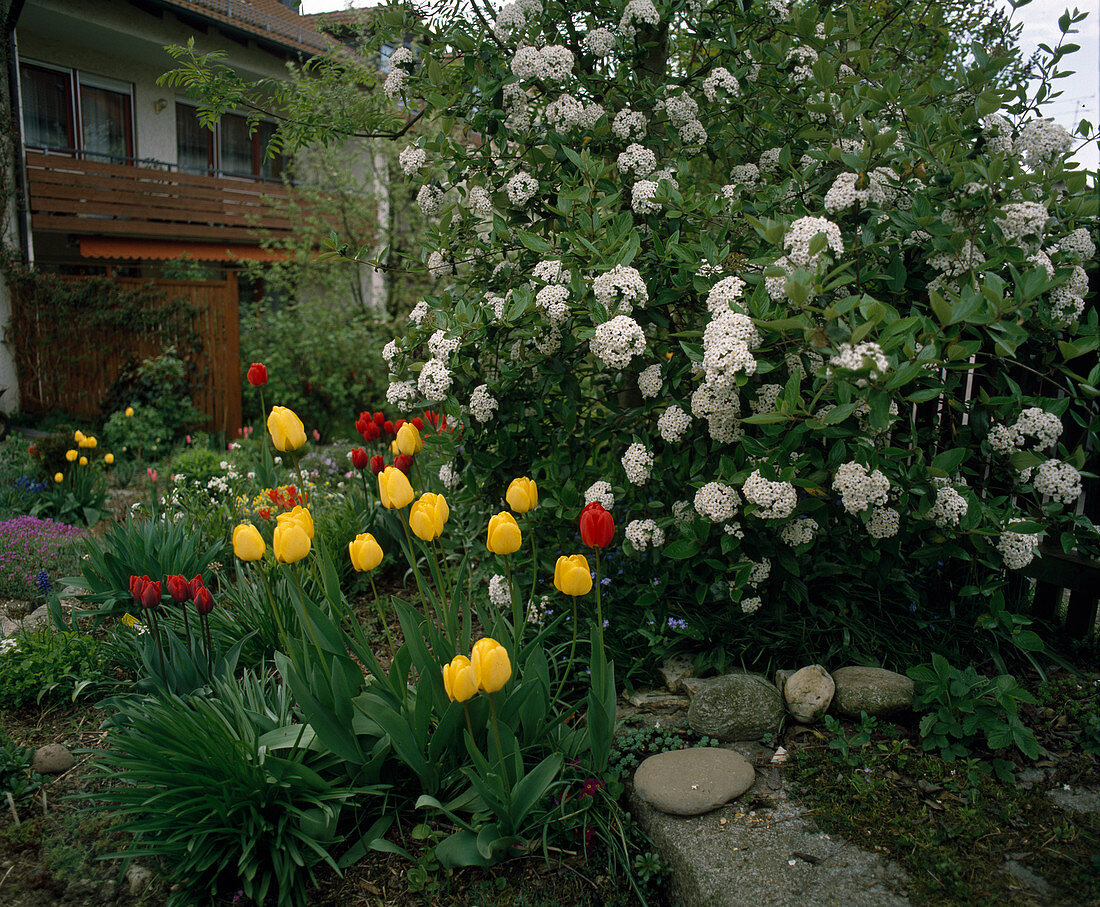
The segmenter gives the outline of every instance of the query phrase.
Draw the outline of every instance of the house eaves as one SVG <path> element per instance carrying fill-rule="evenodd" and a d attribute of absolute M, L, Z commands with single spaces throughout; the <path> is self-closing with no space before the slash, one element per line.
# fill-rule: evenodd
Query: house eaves
<path fill-rule="evenodd" d="M 212 23 L 221 31 L 239 38 L 252 39 L 258 43 L 284 51 L 288 49 L 310 55 L 324 53 L 333 46 L 332 40 L 300 20 L 299 15 L 275 0 L 143 0 L 146 4 Z"/>

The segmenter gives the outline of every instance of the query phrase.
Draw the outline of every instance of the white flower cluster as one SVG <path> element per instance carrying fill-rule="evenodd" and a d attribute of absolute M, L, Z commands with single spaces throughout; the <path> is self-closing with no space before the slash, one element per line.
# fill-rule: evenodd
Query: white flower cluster
<path fill-rule="evenodd" d="M 1013 570 L 1022 569 L 1031 563 L 1035 555 L 1035 549 L 1039 536 L 1004 530 L 997 541 L 996 546 L 1002 557 L 1006 567 Z"/>
<path fill-rule="evenodd" d="M 538 181 L 525 171 L 519 171 L 506 183 L 506 188 L 510 201 L 514 207 L 523 207 L 538 192 L 539 186 Z"/>
<path fill-rule="evenodd" d="M 659 364 L 653 364 L 645 369 L 639 374 L 637 382 L 642 397 L 647 399 L 656 397 L 660 393 L 662 386 L 661 368 Z"/>
<path fill-rule="evenodd" d="M 729 383 L 737 373 L 755 374 L 757 363 L 751 352 L 752 347 L 759 345 L 760 337 L 750 318 L 746 315 L 727 309 L 713 316 L 704 330 L 703 346 L 704 350 L 703 365 L 707 383 L 718 385 Z"/>
<path fill-rule="evenodd" d="M 1067 236 L 1060 240 L 1057 246 L 1057 250 L 1064 254 L 1075 256 L 1083 262 L 1091 260 L 1096 255 L 1096 247 L 1087 228 L 1082 227 L 1076 229 Z"/>
<path fill-rule="evenodd" d="M 707 308 L 712 316 L 717 316 L 720 312 L 733 309 L 733 304 L 741 297 L 745 284 L 741 278 L 732 275 L 721 280 L 712 287 L 708 294 L 706 302 Z"/>
<path fill-rule="evenodd" d="M 492 313 L 492 320 L 497 321 L 502 319 L 507 298 L 493 295 L 486 295 L 483 305 L 486 310 Z"/>
<path fill-rule="evenodd" d="M 898 511 L 890 507 L 876 506 L 873 510 L 870 518 L 866 525 L 868 534 L 877 539 L 891 538 L 897 535 L 900 527 L 900 515 Z"/>
<path fill-rule="evenodd" d="M 574 58 L 572 53 L 567 47 L 560 45 L 550 45 L 540 49 L 528 45 L 518 48 L 511 62 L 511 71 L 521 80 L 541 79 L 545 81 L 563 82 L 573 70 Z"/>
<path fill-rule="evenodd" d="M 598 58 L 602 58 L 608 55 L 614 50 L 616 43 L 615 35 L 607 28 L 599 27 L 586 32 L 582 42 L 589 53 Z"/>
<path fill-rule="evenodd" d="M 935 502 L 928 512 L 927 517 L 941 528 L 951 528 L 957 526 L 961 518 L 965 516 L 968 510 L 968 502 L 956 489 L 948 484 L 946 479 L 938 479 L 933 482 L 937 486 Z"/>
<path fill-rule="evenodd" d="M 411 381 L 391 381 L 386 393 L 387 402 L 392 406 L 402 410 L 409 410 L 417 400 L 417 385 Z"/>
<path fill-rule="evenodd" d="M 897 181 L 897 175 L 891 168 L 877 168 L 863 175 L 850 172 L 840 174 L 824 197 L 824 208 L 830 213 L 835 213 L 857 206 L 867 207 L 871 205 L 882 207 L 892 200 L 894 193 L 892 183 Z M 863 183 L 862 189 L 860 185 L 861 179 Z"/>
<path fill-rule="evenodd" d="M 664 531 L 651 519 L 631 521 L 626 527 L 625 532 L 626 538 L 636 550 L 643 551 L 650 547 L 657 548 L 663 546 L 665 539 Z"/>
<path fill-rule="evenodd" d="M 692 502 L 687 500 L 681 500 L 673 503 L 672 508 L 673 516 L 677 525 L 684 525 L 692 522 L 695 515 Z"/>
<path fill-rule="evenodd" d="M 458 470 L 455 468 L 453 463 L 448 462 L 443 464 L 439 470 L 439 478 L 444 487 L 450 490 L 456 489 L 460 482 L 460 476 Z"/>
<path fill-rule="evenodd" d="M 795 547 L 813 542 L 816 537 L 819 527 L 817 521 L 809 517 L 801 517 L 783 526 L 779 533 L 782 541 L 791 547 Z"/>
<path fill-rule="evenodd" d="M 748 584 L 755 589 L 769 578 L 772 566 L 771 560 L 767 558 L 763 558 L 760 562 L 752 562 L 752 568 L 749 575 Z"/>
<path fill-rule="evenodd" d="M 856 372 L 869 370 L 868 378 L 859 378 L 855 383 L 860 387 L 866 387 L 869 380 L 879 380 L 889 369 L 889 364 L 881 347 L 876 342 L 866 341 L 858 344 L 845 343 L 840 346 L 837 353 L 830 357 L 827 375 L 831 378 L 836 371 Z"/>
<path fill-rule="evenodd" d="M 789 51 L 786 62 L 793 64 L 792 71 L 792 78 L 795 83 L 800 85 L 811 80 L 813 76 L 812 66 L 818 60 L 818 54 L 814 49 L 805 45 L 794 45 Z"/>
<path fill-rule="evenodd" d="M 980 268 L 985 261 L 984 253 L 969 239 L 965 239 L 958 250 L 952 249 L 942 250 L 928 257 L 927 261 L 930 266 L 942 272 L 948 277 L 957 277 Z"/>
<path fill-rule="evenodd" d="M 562 267 L 562 262 L 557 259 L 539 261 L 532 270 L 533 277 L 548 284 L 568 284 L 571 279 L 571 271 Z"/>
<path fill-rule="evenodd" d="M 709 102 L 715 102 L 719 90 L 723 90 L 733 97 L 740 94 L 740 87 L 736 78 L 725 67 L 716 67 L 708 74 L 703 83 L 704 95 Z"/>
<path fill-rule="evenodd" d="M 403 172 L 407 175 L 412 176 L 417 174 L 424 166 L 426 162 L 426 153 L 424 149 L 409 145 L 399 155 L 399 163 Z"/>
<path fill-rule="evenodd" d="M 1069 286 L 1063 285 L 1052 290 L 1050 294 L 1051 312 L 1051 317 L 1057 324 L 1068 327 L 1077 321 L 1083 312 L 1085 303 L 1083 296 L 1076 295 Z"/>
<path fill-rule="evenodd" d="M 672 405 L 665 410 L 658 419 L 658 429 L 662 439 L 671 444 L 679 443 L 682 439 L 690 426 L 692 419 L 679 405 Z"/>
<path fill-rule="evenodd" d="M 467 193 L 465 204 L 474 214 L 484 217 L 488 216 L 492 214 L 493 208 L 490 193 L 485 187 L 479 186 L 472 186 Z"/>
<path fill-rule="evenodd" d="M 382 357 L 390 371 L 394 371 L 394 361 L 399 352 L 397 345 L 396 340 L 389 340 L 384 346 L 382 352 Z"/>
<path fill-rule="evenodd" d="M 640 325 L 627 315 L 620 315 L 596 327 L 594 335 L 590 341 L 590 349 L 593 355 L 609 367 L 621 369 L 626 368 L 633 357 L 644 353 L 646 346 L 645 335 Z"/>
<path fill-rule="evenodd" d="M 413 61 L 412 51 L 407 47 L 399 47 L 390 55 L 390 70 L 383 87 L 384 93 L 391 98 L 396 98 L 404 92 L 407 83 L 408 73 L 404 66 Z"/>
<path fill-rule="evenodd" d="M 742 431 L 738 418 L 741 406 L 740 399 L 735 381 L 717 377 L 714 381 L 707 380 L 694 391 L 691 401 L 692 414 L 698 418 L 707 420 L 709 433 L 712 439 L 720 443 L 733 443 L 741 437 Z"/>
<path fill-rule="evenodd" d="M 490 579 L 488 590 L 489 598 L 491 603 L 498 608 L 506 608 L 511 606 L 512 600 L 512 590 L 505 576 L 497 574 Z"/>
<path fill-rule="evenodd" d="M 796 266 L 812 270 L 816 269 L 824 250 L 811 254 L 810 249 L 812 240 L 819 234 L 823 233 L 827 241 L 826 247 L 838 256 L 844 253 L 844 246 L 839 226 L 825 218 L 807 216 L 798 219 L 791 224 L 782 242 L 789 258 Z"/>
<path fill-rule="evenodd" d="M 498 408 L 498 401 L 489 393 L 487 384 L 481 384 L 472 392 L 469 404 L 470 413 L 480 423 L 484 423 L 492 419 Z"/>
<path fill-rule="evenodd" d="M 1028 437 L 1033 439 L 1037 449 L 1046 449 L 1055 444 L 1063 429 L 1061 422 L 1057 416 L 1038 407 L 1031 407 L 1022 411 L 1016 422 L 1011 426 L 998 423 L 992 426 L 987 436 L 990 446 L 994 451 L 1003 455 L 1011 454 L 1022 447 Z"/>
<path fill-rule="evenodd" d="M 1046 222 L 1049 216 L 1046 206 L 1040 203 L 1023 201 L 1006 204 L 1002 207 L 1000 216 L 995 218 L 995 222 L 1000 228 L 1007 244 L 1018 244 L 1021 239 L 1027 236 L 1034 236 L 1042 239 Z"/>
<path fill-rule="evenodd" d="M 759 414 L 773 412 L 776 408 L 776 402 L 783 389 L 782 385 L 774 383 L 758 386 L 754 399 L 750 403 L 750 408 L 754 414 Z"/>
<path fill-rule="evenodd" d="M 782 151 L 782 147 L 774 147 L 776 148 L 767 149 L 762 152 L 758 161 L 758 173 L 764 173 L 769 174 L 778 168 L 780 156 Z"/>
<path fill-rule="evenodd" d="M 416 201 L 421 210 L 425 216 L 430 217 L 437 215 L 442 207 L 444 194 L 441 188 L 428 184 L 424 184 L 420 189 L 417 196 Z"/>
<path fill-rule="evenodd" d="M 886 505 L 890 486 L 889 480 L 880 470 L 868 471 L 863 465 L 853 461 L 841 465 L 834 476 L 832 487 L 841 494 L 842 503 L 846 511 L 851 514 L 861 512 L 872 505 Z"/>
<path fill-rule="evenodd" d="M 797 503 L 797 493 L 792 483 L 783 481 L 771 481 L 762 476 L 759 470 L 755 470 L 745 481 L 742 487 L 742 493 L 746 501 L 758 505 L 755 515 L 764 519 L 785 519 L 793 513 Z"/>
<path fill-rule="evenodd" d="M 518 2 L 506 3 L 501 9 L 494 23 L 494 32 L 501 41 L 507 41 L 526 30 L 529 19 L 534 19 L 542 14 L 543 8 L 540 0 L 518 0 Z"/>
<path fill-rule="evenodd" d="M 622 465 L 631 484 L 642 486 L 649 480 L 654 460 L 653 454 L 641 442 L 635 442 L 630 445 L 621 459 Z"/>
<path fill-rule="evenodd" d="M 585 493 L 585 504 L 596 502 L 601 504 L 605 509 L 609 511 L 613 508 L 615 501 L 610 483 L 600 479 L 587 489 Z"/>
<path fill-rule="evenodd" d="M 452 376 L 446 365 L 441 359 L 431 358 L 426 361 L 416 383 L 421 395 L 430 403 L 437 403 L 445 399 L 452 382 Z"/>
<path fill-rule="evenodd" d="M 697 490 L 694 500 L 694 508 L 698 514 L 716 523 L 724 522 L 732 518 L 740 501 L 739 496 L 735 489 L 722 483 L 712 481 Z"/>
<path fill-rule="evenodd" d="M 635 177 L 640 178 L 648 177 L 657 170 L 657 159 L 654 152 L 637 143 L 631 143 L 626 150 L 619 154 L 617 161 L 618 170 L 623 173 L 633 173 Z"/>
<path fill-rule="evenodd" d="M 671 123 L 678 131 L 681 141 L 686 145 L 703 145 L 707 139 L 707 133 L 698 117 L 698 103 L 691 97 L 685 93 L 666 98 L 657 104 L 657 109 L 663 108 L 668 116 Z"/>
<path fill-rule="evenodd" d="M 643 307 L 648 300 L 648 290 L 640 273 L 633 266 L 615 265 L 612 269 L 592 279 L 592 288 L 597 300 L 610 314 L 627 315 L 632 311 L 635 303 Z"/>
<path fill-rule="evenodd" d="M 657 214 L 663 209 L 662 204 L 653 201 L 659 189 L 659 183 L 652 180 L 639 180 L 632 186 L 631 201 L 631 209 L 638 214 Z"/>
<path fill-rule="evenodd" d="M 1036 491 L 1047 496 L 1058 502 L 1067 504 L 1076 501 L 1082 492 L 1081 474 L 1071 464 L 1055 459 L 1049 459 L 1035 468 L 1033 484 Z"/>
<path fill-rule="evenodd" d="M 429 254 L 426 266 L 429 273 L 436 278 L 442 277 L 453 272 L 453 266 L 446 254 L 439 251 L 434 251 Z"/>
<path fill-rule="evenodd" d="M 756 613 L 762 606 L 762 600 L 760 596 L 752 596 L 742 600 L 740 604 L 743 615 L 749 615 Z M 771 1 L 776 3 L 776 0 Z"/>
<path fill-rule="evenodd" d="M 439 329 L 432 334 L 428 342 L 428 347 L 430 354 L 434 357 L 445 360 L 449 359 L 458 348 L 460 344 L 460 338 L 447 335 L 446 331 Z"/>
<path fill-rule="evenodd" d="M 646 136 L 647 120 L 643 113 L 624 108 L 615 115 L 611 125 L 612 133 L 622 141 L 641 140 Z"/>
<path fill-rule="evenodd" d="M 1069 132 L 1059 124 L 1051 120 L 1038 119 L 1029 122 L 1021 129 L 1015 148 L 1024 155 L 1031 166 L 1040 166 L 1051 163 L 1056 159 L 1067 153 L 1072 147 L 1073 139 Z"/>
<path fill-rule="evenodd" d="M 660 20 L 658 12 L 652 0 L 627 0 L 619 25 L 620 32 L 628 38 L 633 38 L 636 33 L 636 24 L 642 24 L 653 26 L 658 25 Z"/>
<path fill-rule="evenodd" d="M 743 186 L 750 189 L 755 187 L 759 180 L 760 171 L 756 165 L 751 163 L 747 163 L 733 166 L 730 172 L 730 179 L 733 184 Z"/>
<path fill-rule="evenodd" d="M 558 328 L 570 317 L 569 298 L 569 288 L 559 284 L 551 284 L 540 289 L 536 295 L 536 306 L 548 320 L 552 328 Z"/>

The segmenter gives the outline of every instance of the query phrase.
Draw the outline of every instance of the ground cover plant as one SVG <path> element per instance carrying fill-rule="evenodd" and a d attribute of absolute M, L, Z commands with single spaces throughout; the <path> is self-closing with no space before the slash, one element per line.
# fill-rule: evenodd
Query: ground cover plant
<path fill-rule="evenodd" d="M 76 545 L 85 535 L 84 530 L 53 520 L 27 516 L 19 516 L 0 522 L 0 598 L 29 601 L 42 600 L 57 584 L 60 579 L 75 572 L 77 561 Z"/>

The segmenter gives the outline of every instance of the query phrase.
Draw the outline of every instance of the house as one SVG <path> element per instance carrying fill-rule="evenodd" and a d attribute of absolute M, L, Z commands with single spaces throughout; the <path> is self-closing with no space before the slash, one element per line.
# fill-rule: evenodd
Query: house
<path fill-rule="evenodd" d="M 254 288 L 238 286 L 233 263 L 276 256 L 260 242 L 290 234 L 294 227 L 278 203 L 287 197 L 282 158 L 265 154 L 274 123 L 251 129 L 244 113 L 224 115 L 213 131 L 200 126 L 194 104 L 180 91 L 158 84 L 158 77 L 176 64 L 163 47 L 194 41 L 197 53 L 223 51 L 227 63 L 247 79 L 287 76 L 287 64 L 325 51 L 332 42 L 293 9 L 275 0 L 13 0 L 5 24 L 7 96 L 11 115 L 11 169 L 8 176 L 8 247 L 33 266 L 72 279 L 101 274 L 122 282 L 152 279 L 207 310 L 200 332 L 216 373 L 196 402 L 213 417 L 214 428 L 233 432 L 240 421 L 237 302 Z M 101 375 L 38 375 L 32 337 L 15 335 L 0 352 L 0 388 L 9 388 L 0 403 L 4 408 L 49 409 L 62 404 L 72 412 L 95 415 L 94 384 L 111 380 L 107 363 Z M 0 331 L 13 317 L 13 302 L 6 288 L 0 297 Z M 164 262 L 198 263 L 188 272 L 165 273 Z M 20 388 L 14 389 L 13 360 L 18 360 Z M 61 385 L 82 385 L 79 399 Z"/>

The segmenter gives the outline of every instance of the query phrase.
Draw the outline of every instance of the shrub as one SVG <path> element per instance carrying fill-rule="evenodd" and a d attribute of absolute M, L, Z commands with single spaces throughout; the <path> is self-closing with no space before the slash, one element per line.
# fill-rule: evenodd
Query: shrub
<path fill-rule="evenodd" d="M 205 483 L 214 477 L 222 475 L 224 471 L 221 465 L 224 459 L 221 454 L 204 446 L 193 446 L 180 451 L 173 459 L 171 463 L 171 470 L 176 479 L 187 479 L 197 483 Z"/>
<path fill-rule="evenodd" d="M 101 692 L 111 681 L 108 659 L 93 637 L 74 632 L 56 632 L 48 630 L 41 633 L 23 633 L 1 642 L 6 649 L 0 657 L 0 708 L 20 708 L 26 705 L 68 697 L 75 701 L 81 695 L 90 690 Z"/>
<path fill-rule="evenodd" d="M 153 425 L 151 436 L 161 438 L 166 443 L 180 439 L 206 418 L 193 404 L 190 393 L 194 366 L 180 358 L 175 347 L 171 345 L 158 356 L 145 360 L 135 370 L 124 370 L 108 391 L 101 405 L 103 413 L 113 417 L 127 408 L 153 410 L 157 413 L 156 417 L 145 415 L 150 422 L 159 421 L 165 428 L 158 436 Z M 146 449 L 146 457 L 152 460 L 152 456 Z"/>
<path fill-rule="evenodd" d="M 51 520 L 45 520 L 30 516 L 23 516 L 0 522 L 0 596 L 25 600 L 31 600 L 45 596 L 62 578 L 75 572 L 77 564 L 75 544 L 86 535 L 81 529 Z"/>
<path fill-rule="evenodd" d="M 118 410 L 109 416 L 104 426 L 103 433 L 109 447 L 119 455 L 135 462 L 147 462 L 159 460 L 170 452 L 172 435 L 159 405 L 142 404 L 130 407 L 132 414 L 127 416 L 127 409 Z"/>

